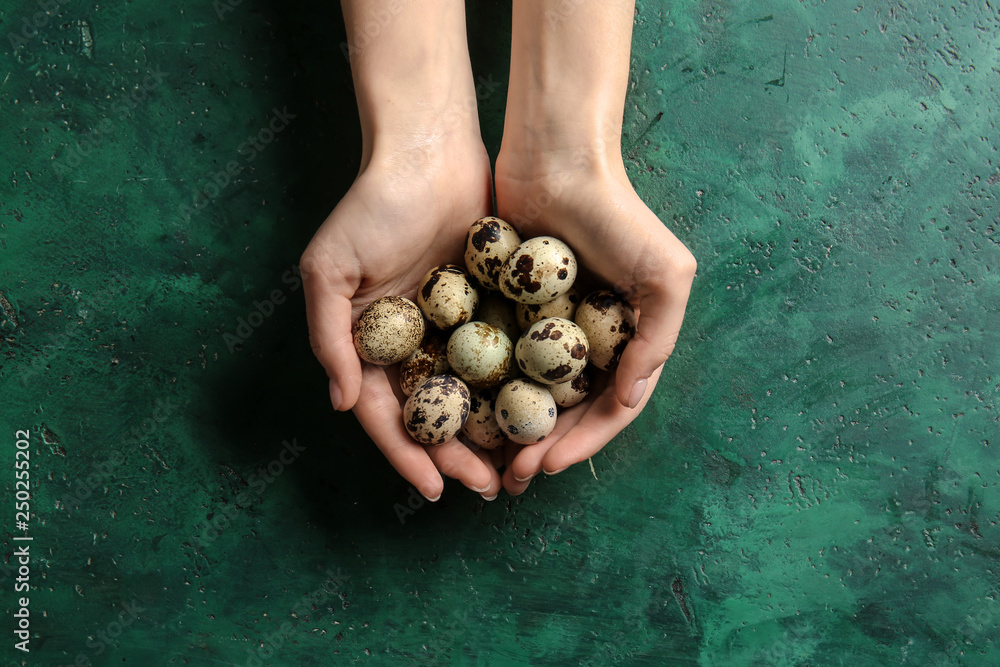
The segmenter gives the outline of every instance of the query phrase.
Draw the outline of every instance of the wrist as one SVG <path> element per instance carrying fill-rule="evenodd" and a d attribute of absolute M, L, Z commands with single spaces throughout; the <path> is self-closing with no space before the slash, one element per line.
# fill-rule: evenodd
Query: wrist
<path fill-rule="evenodd" d="M 634 4 L 629 0 L 607 0 L 574 3 L 571 8 L 562 0 L 514 0 L 514 34 L 511 53 L 511 73 L 501 154 L 522 165 L 544 160 L 567 164 L 585 165 L 595 170 L 615 170 L 621 162 L 620 141 L 629 66 L 629 57 Z M 594 25 L 603 26 L 600 40 L 580 38 L 593 30 Z"/>
<path fill-rule="evenodd" d="M 453 138 L 464 141 L 479 139 L 479 128 L 476 97 L 466 36 L 464 4 L 459 0 L 345 0 L 343 4 L 351 66 L 366 156 L 378 149 L 391 154 L 430 142 Z"/>

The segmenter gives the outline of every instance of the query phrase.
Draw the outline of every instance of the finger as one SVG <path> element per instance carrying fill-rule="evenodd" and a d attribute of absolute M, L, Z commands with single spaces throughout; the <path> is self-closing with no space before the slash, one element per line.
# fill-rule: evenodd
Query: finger
<path fill-rule="evenodd" d="M 617 400 L 613 383 L 608 385 L 589 405 L 576 424 L 566 431 L 549 449 L 542 461 L 542 469 L 547 474 L 555 474 L 594 455 L 635 419 L 649 400 L 656 383 L 662 371 L 662 367 L 653 371 L 649 378 L 649 390 L 641 399 L 636 409 L 626 408 Z"/>
<path fill-rule="evenodd" d="M 490 487 L 487 492 L 482 492 L 481 495 L 484 499 L 490 501 L 495 500 L 503 486 L 500 474 L 497 467 L 494 463 L 493 451 L 481 449 L 475 453 L 483 462 L 490 471 L 491 475 Z"/>
<path fill-rule="evenodd" d="M 383 369 L 371 366 L 365 366 L 360 399 L 354 407 L 354 413 L 365 430 L 395 469 L 429 500 L 436 501 L 443 491 L 443 481 L 435 464 L 424 446 L 413 441 L 403 426 L 402 411 L 397 398 Z"/>
<path fill-rule="evenodd" d="M 529 485 L 532 479 L 542 472 L 542 461 L 550 448 L 578 423 L 588 408 L 589 402 L 585 402 L 566 410 L 561 410 L 554 430 L 543 441 L 522 447 L 512 459 L 504 475 L 504 488 L 512 495 L 520 495 Z"/>
<path fill-rule="evenodd" d="M 503 486 L 511 496 L 518 496 L 525 491 L 534 477 L 541 471 L 541 462 L 543 457 L 548 449 L 544 441 L 524 447 L 515 457 L 511 466 L 508 466 L 503 475 Z M 514 471 L 520 469 L 520 473 Z"/>
<path fill-rule="evenodd" d="M 306 307 L 310 344 L 314 353 L 330 379 L 330 392 L 331 402 L 335 410 L 349 410 L 357 403 L 362 381 L 361 363 L 354 346 L 352 332 L 352 305 L 350 300 L 357 288 L 343 271 L 326 272 L 321 269 L 322 263 L 311 255 L 305 254 L 300 263 Z"/>
<path fill-rule="evenodd" d="M 677 248 L 674 259 L 662 276 L 638 287 L 638 302 L 641 309 L 638 319 L 636 333 L 623 352 L 616 374 L 617 396 L 621 405 L 630 408 L 636 408 L 644 396 L 650 392 L 649 379 L 655 370 L 663 365 L 673 351 L 679 335 L 696 267 L 693 256 L 677 241 Z"/>
<path fill-rule="evenodd" d="M 437 469 L 444 475 L 459 481 L 468 488 L 485 496 L 496 495 L 500 489 L 499 476 L 494 468 L 486 463 L 474 452 L 454 438 L 440 445 L 427 446 L 426 450 Z"/>

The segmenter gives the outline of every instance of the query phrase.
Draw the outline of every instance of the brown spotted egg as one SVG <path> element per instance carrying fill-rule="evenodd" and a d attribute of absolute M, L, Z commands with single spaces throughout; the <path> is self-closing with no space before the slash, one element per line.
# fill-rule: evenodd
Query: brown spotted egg
<path fill-rule="evenodd" d="M 508 257 L 522 242 L 516 230 L 508 223 L 498 218 L 490 216 L 476 221 L 469 230 L 466 238 L 465 263 L 469 273 L 485 287 L 494 290 L 498 289 L 498 281 L 501 268 Z"/>
<path fill-rule="evenodd" d="M 469 415 L 461 431 L 468 437 L 470 441 L 484 449 L 494 449 L 501 445 L 506 437 L 496 420 L 494 413 L 494 406 L 499 389 L 493 388 L 471 389 Z"/>
<path fill-rule="evenodd" d="M 424 321 L 419 308 L 410 300 L 397 296 L 386 296 L 375 300 L 364 309 L 353 327 L 353 340 L 359 357 L 367 362 L 379 365 L 390 365 L 406 359 L 419 346 L 424 334 Z"/>
<path fill-rule="evenodd" d="M 580 300 L 580 294 L 575 288 L 571 288 L 568 292 L 547 303 L 537 304 L 526 304 L 518 303 L 515 307 L 515 312 L 518 324 L 522 331 L 526 329 L 539 320 L 549 317 L 560 317 L 565 319 L 572 320 Z"/>
<path fill-rule="evenodd" d="M 414 390 L 432 376 L 443 374 L 451 369 L 447 358 L 447 349 L 448 337 L 443 333 L 433 329 L 428 329 L 419 347 L 401 363 L 399 376 L 400 388 L 406 396 L 410 396 Z"/>
<path fill-rule="evenodd" d="M 522 334 L 515 347 L 515 358 L 520 369 L 529 377 L 544 384 L 556 384 L 571 381 L 584 370 L 588 362 L 589 352 L 588 340 L 582 329 L 573 322 L 562 318 L 547 318 L 535 323 Z"/>
<path fill-rule="evenodd" d="M 551 236 L 542 236 L 526 240 L 508 257 L 502 268 L 499 281 L 501 291 L 509 298 L 520 303 L 536 304 L 549 302 L 564 294 L 573 286 L 577 273 L 577 262 L 571 249 L 563 242 Z"/>
<path fill-rule="evenodd" d="M 559 407 L 568 408 L 578 404 L 584 400 L 590 391 L 591 379 L 591 373 L 589 369 L 586 369 L 571 381 L 552 385 L 546 385 L 550 393 Z"/>
<path fill-rule="evenodd" d="M 615 292 L 606 289 L 589 294 L 578 307 L 574 320 L 584 332 L 590 344 L 590 362 L 599 369 L 610 371 L 616 369 L 626 346 L 636 331 L 636 315 L 631 305 Z"/>
<path fill-rule="evenodd" d="M 515 312 L 515 304 L 507 299 L 497 292 L 487 292 L 481 295 L 480 304 L 475 314 L 475 319 L 497 327 L 503 331 L 511 341 L 516 341 L 524 327 L 520 327 Z"/>
<path fill-rule="evenodd" d="M 494 413 L 497 423 L 509 439 L 518 444 L 532 444 L 540 441 L 550 434 L 556 425 L 556 404 L 548 390 L 542 385 L 527 379 L 516 379 L 506 384 L 499 392 L 494 408 Z"/>
<path fill-rule="evenodd" d="M 483 322 L 475 321 L 461 326 L 450 336 L 447 347 L 447 357 L 453 371 L 472 387 L 485 387 L 498 385 L 508 378 L 513 359 L 513 345 L 509 338 L 498 328 Z"/>
<path fill-rule="evenodd" d="M 459 432 L 467 419 L 470 408 L 470 392 L 463 381 L 452 375 L 444 374 L 431 377 L 418 387 L 406 401 L 403 410 L 404 426 L 413 439 L 425 445 L 438 445 L 454 438 Z"/>
<path fill-rule="evenodd" d="M 477 290 L 470 282 L 461 267 L 451 264 L 446 264 L 434 268 L 427 272 L 421 281 L 417 295 L 417 305 L 430 322 L 439 329 L 446 330 L 470 322 L 479 302 L 479 296 Z"/>

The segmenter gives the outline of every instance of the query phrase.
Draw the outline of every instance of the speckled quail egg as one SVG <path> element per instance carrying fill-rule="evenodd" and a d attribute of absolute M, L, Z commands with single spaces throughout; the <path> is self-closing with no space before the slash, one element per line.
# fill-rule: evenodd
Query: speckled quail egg
<path fill-rule="evenodd" d="M 501 268 L 508 257 L 522 242 L 516 230 L 508 223 L 498 218 L 490 216 L 476 221 L 470 228 L 466 238 L 465 263 L 469 273 L 485 287 L 495 290 L 499 288 L 498 281 Z"/>
<path fill-rule="evenodd" d="M 401 389 L 406 396 L 410 396 L 414 390 L 432 376 L 443 374 L 451 369 L 447 358 L 447 347 L 448 339 L 447 335 L 433 329 L 428 329 L 419 347 L 401 363 L 400 368 L 399 380 Z"/>
<path fill-rule="evenodd" d="M 451 264 L 446 264 L 434 268 L 427 272 L 421 281 L 417 295 L 417 303 L 423 313 L 432 324 L 439 329 L 447 330 L 470 321 L 479 301 L 478 291 L 470 282 L 461 267 Z"/>
<path fill-rule="evenodd" d="M 565 319 L 572 320 L 580 300 L 580 294 L 574 287 L 567 292 L 561 295 L 552 301 L 540 304 L 528 304 L 518 303 L 515 307 L 517 322 L 521 330 L 526 329 L 539 320 L 549 317 L 560 317 Z"/>
<path fill-rule="evenodd" d="M 494 413 L 494 405 L 498 392 L 498 388 L 480 388 L 470 390 L 470 411 L 462 431 L 473 443 L 485 449 L 494 449 L 501 445 L 506 437 L 496 420 Z"/>
<path fill-rule="evenodd" d="M 558 406 L 564 408 L 568 408 L 578 404 L 584 400 L 590 391 L 591 377 L 590 369 L 586 369 L 571 381 L 546 386 Z"/>
<path fill-rule="evenodd" d="M 450 336 L 447 347 L 447 357 L 453 371 L 469 385 L 475 387 L 495 386 L 508 379 L 510 368 L 513 362 L 513 342 L 498 328 L 483 322 L 475 321 L 461 326 Z"/>
<path fill-rule="evenodd" d="M 441 444 L 455 437 L 464 425 L 470 411 L 470 394 L 468 388 L 462 380 L 450 374 L 442 374 L 430 378 L 417 388 L 404 404 L 403 415 L 405 428 L 415 441 L 427 445 L 436 445 Z"/>
<path fill-rule="evenodd" d="M 552 432 L 556 424 L 556 404 L 552 396 L 544 386 L 528 379 L 516 379 L 506 384 L 499 392 L 494 408 L 494 413 L 497 423 L 509 439 L 518 444 L 532 444 L 540 441 Z"/>
<path fill-rule="evenodd" d="M 543 303 L 548 302 L 567 292 L 573 286 L 577 273 L 577 262 L 571 249 L 563 242 L 548 235 L 525 240 L 507 259 L 502 268 L 499 281 L 501 291 L 509 298 L 520 303 Z"/>
<path fill-rule="evenodd" d="M 636 329 L 636 315 L 631 305 L 615 292 L 607 290 L 592 292 L 583 300 L 578 308 L 574 319 L 584 332 L 590 344 L 590 362 L 599 369 L 611 371 L 617 368 L 626 345 L 633 336 Z"/>
<path fill-rule="evenodd" d="M 554 384 L 571 381 L 584 370 L 587 364 L 589 355 L 588 341 L 582 329 L 571 321 L 561 318 L 547 318 L 535 323 L 522 334 L 515 347 L 515 358 L 520 369 L 529 377 L 544 384 Z"/>
<path fill-rule="evenodd" d="M 418 307 L 410 300 L 397 296 L 386 296 L 375 300 L 364 309 L 353 328 L 353 340 L 359 357 L 368 362 L 379 365 L 390 365 L 406 359 L 420 344 L 425 330 L 424 320 Z"/>
<path fill-rule="evenodd" d="M 515 304 L 497 292 L 487 292 L 482 294 L 479 306 L 474 316 L 475 320 L 481 321 L 495 326 L 503 331 L 511 341 L 516 341 L 524 327 L 519 327 L 515 311 Z"/>

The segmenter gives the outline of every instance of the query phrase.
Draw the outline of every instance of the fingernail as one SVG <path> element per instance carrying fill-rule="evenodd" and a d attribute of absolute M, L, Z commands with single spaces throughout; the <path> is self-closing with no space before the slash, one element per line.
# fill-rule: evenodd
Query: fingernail
<path fill-rule="evenodd" d="M 428 501 L 431 502 L 436 502 L 440 499 L 442 494 L 440 492 L 438 495 L 434 497 L 430 497 L 425 494 L 423 494 Z"/>
<path fill-rule="evenodd" d="M 645 392 L 647 385 L 647 379 L 639 379 L 633 386 L 629 395 L 629 407 L 633 409 L 638 406 Z"/>
<path fill-rule="evenodd" d="M 499 494 L 495 494 L 491 496 L 482 495 L 482 498 L 486 501 L 492 501 L 496 499 L 498 495 Z"/>
<path fill-rule="evenodd" d="M 343 395 L 341 390 L 335 380 L 330 380 L 330 390 L 331 402 L 335 410 L 340 411 L 343 400 Z"/>
<path fill-rule="evenodd" d="M 523 483 L 523 482 L 527 482 L 531 480 L 536 475 L 530 475 L 524 478 L 519 478 L 521 477 L 514 476 L 515 481 Z"/>
<path fill-rule="evenodd" d="M 555 470 L 556 471 L 551 471 L 543 470 L 543 472 L 547 475 L 554 475 L 559 473 L 565 470 L 568 466 Z"/>
<path fill-rule="evenodd" d="M 489 490 L 490 486 L 488 483 L 487 485 L 481 488 L 473 487 L 472 486 L 473 490 L 479 493 L 483 493 Z"/>

